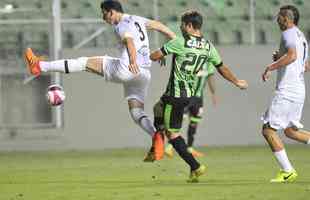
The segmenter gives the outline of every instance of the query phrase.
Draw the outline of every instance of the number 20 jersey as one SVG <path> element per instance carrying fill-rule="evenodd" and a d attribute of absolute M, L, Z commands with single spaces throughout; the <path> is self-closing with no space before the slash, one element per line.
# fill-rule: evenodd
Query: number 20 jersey
<path fill-rule="evenodd" d="M 124 14 L 122 17 L 121 21 L 117 24 L 113 26 L 116 34 L 119 40 L 119 49 L 121 53 L 121 58 L 120 56 L 121 64 L 127 66 L 129 65 L 129 57 L 127 49 L 125 45 L 122 41 L 125 37 L 131 37 L 133 40 L 136 49 L 137 55 L 137 63 L 139 67 L 148 68 L 151 66 L 150 54 L 149 41 L 146 28 L 146 24 L 151 20 L 139 16 Z"/>
<path fill-rule="evenodd" d="M 217 51 L 211 43 L 203 37 L 198 37 L 184 34 L 182 38 L 179 36 L 172 40 L 164 44 L 161 50 L 164 55 L 172 54 L 172 63 L 170 76 L 166 91 L 164 95 L 178 98 L 179 97 L 183 97 L 187 98 L 193 96 L 195 91 L 195 81 L 197 80 L 197 76 L 198 72 L 203 71 L 207 71 L 207 63 L 211 63 L 216 67 L 221 65 L 222 63 L 220 56 Z"/>

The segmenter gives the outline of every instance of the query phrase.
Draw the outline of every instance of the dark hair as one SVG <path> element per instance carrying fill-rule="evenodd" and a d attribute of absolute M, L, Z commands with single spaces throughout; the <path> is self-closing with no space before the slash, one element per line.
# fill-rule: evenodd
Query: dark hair
<path fill-rule="evenodd" d="M 292 11 L 294 16 L 294 20 L 293 20 L 295 25 L 298 25 L 300 16 L 298 9 L 294 6 L 292 5 L 285 5 L 281 7 L 280 10 L 280 11 L 283 10 L 290 10 Z"/>
<path fill-rule="evenodd" d="M 182 14 L 181 21 L 185 23 L 186 25 L 190 23 L 191 23 L 194 29 L 196 29 L 196 30 L 201 28 L 203 23 L 203 19 L 201 14 L 198 11 L 194 10 L 189 10 L 187 11 Z"/>
<path fill-rule="evenodd" d="M 109 10 L 114 10 L 118 12 L 123 13 L 123 9 L 120 2 L 116 0 L 106 0 L 102 1 L 100 6 L 102 10 L 111 11 Z"/>

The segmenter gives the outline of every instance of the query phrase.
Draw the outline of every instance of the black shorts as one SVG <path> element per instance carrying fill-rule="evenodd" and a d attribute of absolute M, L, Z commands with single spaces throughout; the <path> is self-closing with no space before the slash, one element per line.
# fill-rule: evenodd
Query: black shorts
<path fill-rule="evenodd" d="M 203 98 L 201 97 L 191 97 L 190 102 L 187 108 L 189 115 L 192 116 L 196 117 L 201 116 L 202 112 L 203 104 Z"/>
<path fill-rule="evenodd" d="M 190 102 L 190 98 L 179 98 L 167 96 L 162 96 L 161 99 L 163 103 L 163 111 L 164 125 L 165 129 L 171 132 L 179 132 L 182 127 L 183 116 L 185 107 L 187 107 L 188 106 Z"/>

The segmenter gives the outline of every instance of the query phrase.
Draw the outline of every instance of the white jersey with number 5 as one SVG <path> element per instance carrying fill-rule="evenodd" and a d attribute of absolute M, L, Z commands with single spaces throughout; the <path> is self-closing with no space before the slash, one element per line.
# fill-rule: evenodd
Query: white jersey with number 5
<path fill-rule="evenodd" d="M 295 26 L 291 28 L 286 30 L 282 34 L 280 46 L 280 57 L 286 54 L 289 48 L 296 48 L 297 58 L 293 63 L 279 69 L 277 75 L 276 94 L 295 102 L 303 103 L 305 98 L 305 86 L 304 79 L 305 63 L 308 58 L 308 45 L 304 35 L 298 28 Z"/>
<path fill-rule="evenodd" d="M 151 61 L 149 57 L 150 55 L 149 41 L 146 28 L 146 23 L 150 20 L 139 16 L 124 14 L 121 20 L 118 24 L 114 26 L 114 29 L 116 33 L 120 40 L 120 41 L 125 37 L 129 37 L 133 38 L 133 40 L 137 53 L 137 65 L 140 67 L 145 68 L 149 68 L 151 65 Z M 121 64 L 126 66 L 126 68 L 129 64 L 129 57 L 126 46 L 122 43 L 123 42 L 120 42 L 119 47 L 121 52 L 121 54 L 120 61 L 121 59 Z"/>

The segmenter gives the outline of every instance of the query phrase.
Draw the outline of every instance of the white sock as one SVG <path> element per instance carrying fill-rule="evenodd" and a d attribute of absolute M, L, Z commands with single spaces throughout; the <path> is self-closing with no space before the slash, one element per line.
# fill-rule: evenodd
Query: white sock
<path fill-rule="evenodd" d="M 85 71 L 86 69 L 87 59 L 89 58 L 85 57 L 79 57 L 81 58 L 73 59 L 59 60 L 47 62 L 45 61 L 40 61 L 39 65 L 40 65 L 41 70 L 44 72 L 59 72 L 68 73 L 72 72 Z"/>
<path fill-rule="evenodd" d="M 282 169 L 286 172 L 290 172 L 294 170 L 287 156 L 285 149 L 282 150 L 277 152 L 274 152 L 274 154 L 278 162 Z"/>
<path fill-rule="evenodd" d="M 156 130 L 153 124 L 148 116 L 144 117 L 140 120 L 139 126 L 149 134 L 149 135 L 153 137 L 153 136 L 156 131 Z"/>
<path fill-rule="evenodd" d="M 130 109 L 130 114 L 132 118 L 135 122 L 137 124 L 145 131 L 151 136 L 153 136 L 156 130 L 152 122 L 148 116 L 143 109 L 144 108 L 136 107 Z"/>
<path fill-rule="evenodd" d="M 310 145 L 310 138 L 307 142 L 308 145 Z"/>

